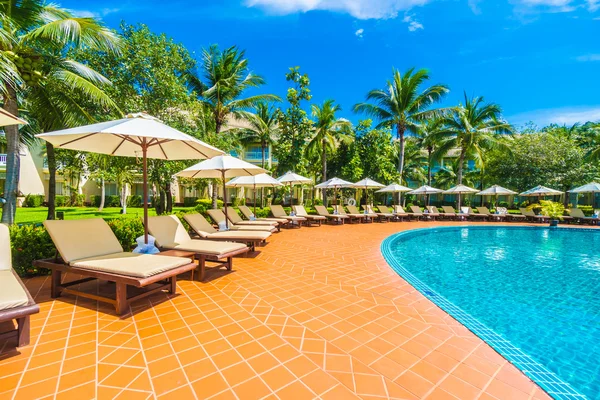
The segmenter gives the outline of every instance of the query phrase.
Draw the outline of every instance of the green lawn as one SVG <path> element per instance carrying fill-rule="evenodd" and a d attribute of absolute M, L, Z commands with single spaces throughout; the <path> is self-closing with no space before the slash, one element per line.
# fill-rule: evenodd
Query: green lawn
<path fill-rule="evenodd" d="M 100 217 L 106 219 L 117 218 L 121 216 L 119 207 L 106 208 L 100 213 L 97 208 L 89 207 L 59 207 L 56 211 L 63 211 L 65 215 L 64 219 L 75 219 L 96 218 Z M 18 208 L 16 215 L 16 224 L 31 223 L 41 223 L 47 218 L 47 207 L 38 207 L 36 208 Z M 143 218 L 143 208 L 128 208 L 124 217 L 133 218 Z M 174 207 L 174 212 L 183 211 L 188 211 L 193 209 L 193 207 Z M 156 215 L 155 210 L 150 207 L 149 212 L 150 217 Z"/>

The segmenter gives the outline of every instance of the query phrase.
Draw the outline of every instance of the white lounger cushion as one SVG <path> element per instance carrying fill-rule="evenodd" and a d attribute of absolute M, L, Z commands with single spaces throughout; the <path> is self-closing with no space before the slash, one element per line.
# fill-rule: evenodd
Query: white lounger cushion
<path fill-rule="evenodd" d="M 0 224 L 0 271 L 11 271 L 12 267 L 12 262 L 10 240 L 10 236 L 9 229 L 5 224 Z"/>
<path fill-rule="evenodd" d="M 209 239 L 213 238 L 215 239 L 228 238 L 232 240 L 257 239 L 266 240 L 271 234 L 270 232 L 260 231 L 231 231 L 219 232 L 200 214 L 185 214 L 184 218 L 193 230 L 201 237 Z"/>
<path fill-rule="evenodd" d="M 22 286 L 13 273 L 11 269 L 6 270 L 0 270 L 0 311 L 6 310 L 28 305 L 28 297 Z"/>
<path fill-rule="evenodd" d="M 190 251 L 209 255 L 220 256 L 227 253 L 248 248 L 245 244 L 233 242 L 221 242 L 206 240 L 195 240 L 191 239 L 190 241 L 179 243 L 169 243 L 161 246 L 164 248 L 177 250 Z"/>
<path fill-rule="evenodd" d="M 178 267 L 191 263 L 190 259 L 179 257 L 175 257 L 121 252 L 117 253 L 81 259 L 74 262 L 68 263 L 73 267 L 81 268 L 96 271 L 129 276 L 140 278 L 146 278 Z"/>
<path fill-rule="evenodd" d="M 62 258 L 67 264 L 77 260 L 85 258 L 90 258 L 109 254 L 122 253 L 123 249 L 109 226 L 103 219 L 99 218 L 95 219 L 67 220 L 48 220 L 43 223 Z"/>

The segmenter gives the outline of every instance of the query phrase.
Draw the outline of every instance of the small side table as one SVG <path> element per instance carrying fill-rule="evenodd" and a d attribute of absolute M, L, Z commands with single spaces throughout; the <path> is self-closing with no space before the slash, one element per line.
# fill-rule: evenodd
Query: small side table
<path fill-rule="evenodd" d="M 197 261 L 196 260 L 196 254 L 195 252 L 180 250 L 166 250 L 156 254 L 157 255 L 168 256 L 177 257 L 188 258 L 193 262 Z M 191 271 L 191 279 L 193 282 L 194 278 L 194 275 L 195 269 Z"/>

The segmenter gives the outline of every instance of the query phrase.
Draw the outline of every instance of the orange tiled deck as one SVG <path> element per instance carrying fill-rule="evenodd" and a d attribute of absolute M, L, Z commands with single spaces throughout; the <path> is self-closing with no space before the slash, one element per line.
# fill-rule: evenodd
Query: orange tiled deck
<path fill-rule="evenodd" d="M 483 342 L 420 294 L 388 267 L 379 250 L 382 239 L 397 231 L 443 223 L 422 223 L 413 222 L 317 227 L 282 231 L 253 257 L 235 259 L 233 273 L 215 275 L 207 283 L 191 282 L 184 275 L 179 282 L 177 296 L 160 294 L 134 304 L 131 314 L 119 319 L 109 306 L 70 296 L 54 301 L 49 296 L 49 279 L 42 277 L 26 281 L 27 286 L 41 307 L 41 313 L 32 318 L 32 345 L 16 350 L 7 343 L 0 343 L 0 399 L 68 398 L 87 399 L 213 398 L 218 399 L 303 399 L 388 398 L 411 399 L 547 399 L 548 395 Z"/>

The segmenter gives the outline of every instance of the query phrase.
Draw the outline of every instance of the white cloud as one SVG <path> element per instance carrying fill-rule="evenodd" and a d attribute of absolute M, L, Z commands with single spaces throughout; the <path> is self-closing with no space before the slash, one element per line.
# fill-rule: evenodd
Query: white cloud
<path fill-rule="evenodd" d="M 600 54 L 585 54 L 587 55 L 583 55 L 576 57 L 576 60 L 580 62 L 589 62 L 600 61 Z"/>
<path fill-rule="evenodd" d="M 482 12 L 481 11 L 479 7 L 479 3 L 483 0 L 468 0 L 468 5 L 474 14 L 478 15 Z"/>
<path fill-rule="evenodd" d="M 246 0 L 247 7 L 260 7 L 265 9 L 270 12 L 277 14 L 290 14 L 300 12 L 306 12 L 314 10 L 325 10 L 346 13 L 358 19 L 384 19 L 397 17 L 399 12 L 408 10 L 415 6 L 423 5 L 433 0 Z"/>
<path fill-rule="evenodd" d="M 550 109 L 536 110 L 514 115 L 506 118 L 508 121 L 516 125 L 522 125 L 532 120 L 537 126 L 544 126 L 551 123 L 571 125 L 578 123 L 584 123 L 590 121 L 600 121 L 600 105 L 596 106 L 572 107 Z"/>
<path fill-rule="evenodd" d="M 100 18 L 110 14 L 119 12 L 121 10 L 118 8 L 104 8 L 102 9 L 93 11 L 91 10 L 69 10 L 76 16 L 82 18 Z"/>
<path fill-rule="evenodd" d="M 524 13 L 529 13 L 542 11 L 549 12 L 571 12 L 579 8 L 587 8 L 591 13 L 599 9 L 600 9 L 600 0 L 509 0 L 514 4 L 517 11 Z"/>
<path fill-rule="evenodd" d="M 421 29 L 424 29 L 424 27 L 421 23 L 414 19 L 414 16 L 406 14 L 403 19 L 403 23 L 404 22 L 408 24 L 408 30 L 412 32 L 414 32 Z"/>
<path fill-rule="evenodd" d="M 355 35 L 359 38 L 363 38 L 364 30 L 365 29 L 362 28 L 358 29 L 355 33 Z"/>
<path fill-rule="evenodd" d="M 592 12 L 596 11 L 596 10 L 600 9 L 600 0 L 587 0 L 588 5 L 588 9 Z"/>

